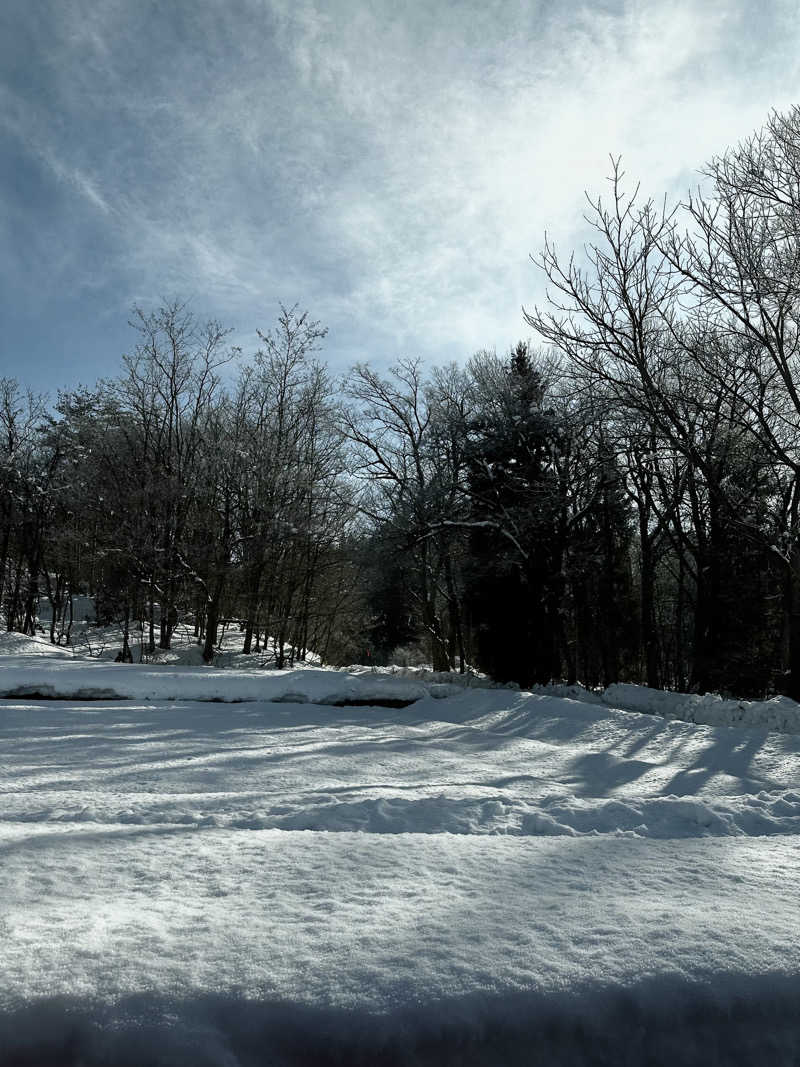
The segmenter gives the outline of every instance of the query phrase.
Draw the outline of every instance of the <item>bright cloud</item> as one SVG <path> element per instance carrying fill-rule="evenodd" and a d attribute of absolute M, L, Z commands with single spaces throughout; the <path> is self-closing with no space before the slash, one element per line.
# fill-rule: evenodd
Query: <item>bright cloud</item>
<path fill-rule="evenodd" d="M 304 0 L 239 0 L 221 5 L 205 0 L 156 8 L 117 2 L 10 0 L 0 18 L 0 137 L 3 146 L 0 273 L 4 317 L 10 324 L 0 349 L 0 370 L 29 380 L 46 361 L 44 338 L 59 330 L 63 380 L 114 372 L 129 305 L 175 294 L 236 327 L 243 341 L 271 320 L 278 300 L 299 301 L 330 326 L 328 354 L 342 368 L 357 359 L 391 360 L 408 351 L 436 359 L 464 358 L 481 346 L 504 348 L 525 331 L 519 306 L 542 300 L 542 282 L 530 260 L 548 230 L 563 248 L 582 240 L 583 190 L 602 191 L 610 154 L 622 154 L 626 171 L 648 194 L 680 196 L 707 158 L 759 127 L 770 110 L 798 102 L 800 29 L 793 4 L 676 2 L 560 3 L 370 4 Z"/>

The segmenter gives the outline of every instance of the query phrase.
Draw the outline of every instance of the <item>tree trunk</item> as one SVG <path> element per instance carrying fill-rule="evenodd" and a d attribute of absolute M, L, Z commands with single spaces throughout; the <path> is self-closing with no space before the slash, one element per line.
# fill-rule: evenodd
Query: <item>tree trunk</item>
<path fill-rule="evenodd" d="M 155 598 L 154 577 L 151 575 L 149 593 L 149 625 L 147 651 L 150 656 L 155 652 Z"/>
<path fill-rule="evenodd" d="M 435 611 L 435 605 L 427 598 L 422 605 L 422 619 L 424 628 L 430 636 L 431 643 L 432 667 L 435 672 L 447 672 L 451 669 L 446 645 L 441 633 L 440 623 Z"/>
<path fill-rule="evenodd" d="M 170 616 L 172 608 L 172 581 L 170 579 L 164 582 L 164 593 L 160 609 L 160 617 L 159 648 L 163 650 L 169 650 L 171 645 L 171 633 Z"/>
<path fill-rule="evenodd" d="M 644 655 L 646 680 L 646 684 L 649 688 L 658 689 L 660 683 L 658 657 L 658 644 L 654 617 L 655 563 L 654 550 L 647 523 L 647 518 L 644 509 L 640 509 L 639 523 L 640 527 L 641 568 L 640 583 L 640 624 L 641 644 Z"/>
<path fill-rule="evenodd" d="M 685 683 L 685 677 L 683 661 L 684 656 L 683 645 L 684 604 L 685 598 L 685 560 L 683 546 L 679 544 L 679 566 L 676 611 L 675 665 L 673 675 L 673 683 L 679 692 L 683 690 Z"/>
<path fill-rule="evenodd" d="M 243 654 L 247 655 L 251 653 L 253 633 L 257 625 L 259 610 L 260 593 L 262 574 L 262 567 L 257 567 L 251 575 L 251 586 L 247 598 L 247 610 L 243 649 Z M 256 646 L 258 646 L 258 638 L 256 638 Z"/>
<path fill-rule="evenodd" d="M 116 662 L 127 663 L 132 663 L 133 659 L 129 641 L 130 607 L 127 601 L 125 605 L 123 633 L 123 647 L 116 658 Z"/>
<path fill-rule="evenodd" d="M 708 578 L 703 558 L 698 555 L 697 562 L 697 573 L 694 618 L 694 625 L 692 659 L 692 667 L 690 675 L 690 686 L 693 691 L 703 692 L 707 689 L 710 665 L 709 656 L 709 647 L 710 621 L 709 615 L 710 599 L 708 588 Z"/>
<path fill-rule="evenodd" d="M 219 618 L 220 589 L 218 588 L 207 602 L 205 620 L 205 639 L 202 657 L 205 663 L 210 664 L 213 660 L 217 637 Z"/>
<path fill-rule="evenodd" d="M 461 605 L 460 599 L 457 592 L 453 573 L 453 569 L 449 551 L 444 551 L 444 565 L 448 604 L 449 638 L 449 656 L 451 664 L 454 668 L 456 655 L 459 662 L 459 672 L 463 674 L 466 670 L 464 640 Z"/>
<path fill-rule="evenodd" d="M 10 535 L 10 524 L 6 524 L 4 528 L 2 547 L 0 550 L 0 610 L 4 601 L 7 569 L 9 557 Z"/>
<path fill-rule="evenodd" d="M 20 556 L 17 561 L 13 589 L 7 615 L 7 629 L 9 632 L 16 629 L 17 619 L 19 612 L 21 584 L 23 565 L 23 560 Z"/>
<path fill-rule="evenodd" d="M 36 604 L 38 596 L 38 588 L 36 584 L 35 577 L 31 576 L 29 582 L 27 595 L 25 603 L 25 614 L 22 632 L 31 636 L 35 636 Z"/>
<path fill-rule="evenodd" d="M 796 538 L 791 551 L 789 563 L 790 570 L 788 587 L 789 591 L 789 672 L 787 693 L 794 700 L 800 702 L 800 544 Z"/>

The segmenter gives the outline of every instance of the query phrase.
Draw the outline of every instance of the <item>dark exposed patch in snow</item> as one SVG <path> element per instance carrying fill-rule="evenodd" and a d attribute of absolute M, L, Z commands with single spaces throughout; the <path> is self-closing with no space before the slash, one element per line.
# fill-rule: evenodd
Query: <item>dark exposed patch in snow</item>
<path fill-rule="evenodd" d="M 381 707 L 393 709 L 401 709 L 416 703 L 418 697 L 411 699 L 396 699 L 381 697 L 366 699 L 349 699 L 342 697 L 331 697 L 318 701 L 321 705 L 336 707 Z"/>
<path fill-rule="evenodd" d="M 128 698 L 111 688 L 105 687 L 80 687 L 66 690 L 48 685 L 35 684 L 18 686 L 4 691 L 4 699 L 12 699 L 16 698 L 34 700 L 120 701 Z"/>

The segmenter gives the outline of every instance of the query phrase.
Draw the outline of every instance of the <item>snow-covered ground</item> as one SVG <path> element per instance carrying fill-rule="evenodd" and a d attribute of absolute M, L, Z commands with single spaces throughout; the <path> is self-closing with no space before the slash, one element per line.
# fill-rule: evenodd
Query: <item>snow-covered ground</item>
<path fill-rule="evenodd" d="M 124 700 L 6 699 L 0 710 L 0 1063 L 254 1066 L 258 1064 L 797 1064 L 800 1052 L 800 736 L 757 729 L 701 726 L 549 694 L 456 686 L 445 679 L 319 671 L 285 672 L 133 667 L 27 655 L 0 660 L 2 691 L 27 683 L 100 695 L 111 686 Z M 403 708 L 334 706 L 359 694 L 415 701 Z"/>
<path fill-rule="evenodd" d="M 21 655 L 4 657 L 0 662 L 0 697 L 42 697 L 48 699 L 170 701 L 182 699 L 228 703 L 247 701 L 360 705 L 371 704 L 409 704 L 427 695 L 445 697 L 455 688 L 444 684 L 428 685 L 401 677 L 367 673 L 361 674 L 319 670 L 246 670 L 114 664 L 98 660 Z"/>
<path fill-rule="evenodd" d="M 53 646 L 43 628 L 35 636 L 0 632 L 0 658 L 12 654 L 34 654 L 76 659 L 97 659 L 113 662 L 122 649 L 123 631 L 120 625 L 99 626 L 78 621 L 72 626 L 68 644 L 62 634 L 60 643 Z M 198 642 L 190 625 L 177 626 L 171 637 L 171 647 L 168 651 L 157 648 L 151 654 L 144 649 L 141 632 L 134 628 L 129 632 L 129 645 L 134 663 L 146 662 L 151 665 L 196 666 L 203 665 L 202 642 Z M 213 663 L 215 667 L 261 668 L 274 665 L 279 642 L 272 639 L 256 648 L 248 656 L 242 653 L 244 634 L 237 624 L 220 627 Z M 297 668 L 320 665 L 320 658 L 315 652 L 309 652 L 304 661 L 296 660 L 293 665 Z M 291 646 L 286 645 L 284 649 L 287 663 L 291 656 Z"/>

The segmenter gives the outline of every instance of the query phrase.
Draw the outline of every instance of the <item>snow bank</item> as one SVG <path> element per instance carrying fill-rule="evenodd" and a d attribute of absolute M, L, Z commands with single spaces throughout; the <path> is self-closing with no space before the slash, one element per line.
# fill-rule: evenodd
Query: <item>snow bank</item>
<path fill-rule="evenodd" d="M 703 695 L 654 690 L 626 683 L 617 683 L 608 687 L 602 695 L 603 702 L 609 706 L 693 723 L 717 726 L 737 726 L 766 729 L 783 733 L 800 733 L 800 705 L 785 696 L 778 696 L 766 701 L 749 701 L 726 699 L 717 694 Z"/>
<path fill-rule="evenodd" d="M 505 683 L 495 682 L 487 676 L 470 670 L 463 673 L 456 671 L 434 671 L 427 667 L 382 666 L 376 667 L 360 664 L 354 664 L 346 667 L 336 668 L 342 671 L 361 675 L 366 674 L 410 678 L 427 684 L 434 683 L 452 685 L 459 688 L 500 689 L 519 690 L 519 685 L 514 682 Z"/>
<path fill-rule="evenodd" d="M 403 678 L 381 675 L 350 675 L 335 671 L 305 669 L 288 671 L 238 671 L 229 669 L 152 667 L 136 664 L 108 664 L 94 661 L 23 656 L 5 656 L 0 663 L 0 698 L 40 698 L 67 700 L 117 699 L 147 701 L 195 700 L 224 702 L 267 701 L 299 704 L 405 706 L 429 695 L 446 696 L 448 692 L 435 685 L 429 686 Z"/>

